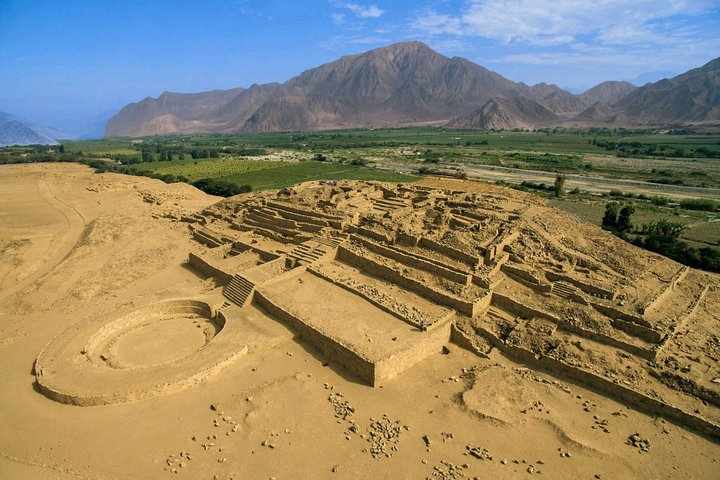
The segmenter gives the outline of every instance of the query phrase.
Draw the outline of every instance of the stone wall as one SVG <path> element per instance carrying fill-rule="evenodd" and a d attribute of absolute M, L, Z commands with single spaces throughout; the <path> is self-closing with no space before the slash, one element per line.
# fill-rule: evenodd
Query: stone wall
<path fill-rule="evenodd" d="M 343 262 L 356 267 L 374 276 L 391 282 L 416 293 L 434 302 L 454 309 L 463 315 L 472 316 L 475 311 L 474 304 L 438 291 L 416 280 L 404 276 L 399 272 L 368 258 L 363 257 L 341 245 L 338 250 L 337 259 Z"/>
<path fill-rule="evenodd" d="M 374 366 L 374 381 L 373 386 L 378 386 L 388 381 L 432 354 L 440 353 L 445 345 L 449 342 L 451 333 L 451 321 L 446 321 L 434 329 L 424 332 L 420 335 L 406 348 L 400 351 L 393 353 L 377 362 Z"/>
<path fill-rule="evenodd" d="M 484 258 L 485 263 L 489 263 L 504 251 L 505 246 L 516 240 L 519 236 L 519 231 L 514 231 L 504 230 L 487 246 Z"/>
<path fill-rule="evenodd" d="M 664 289 L 659 290 L 656 294 L 645 306 L 641 308 L 641 314 L 646 315 L 652 310 L 657 309 L 678 284 L 684 279 L 690 270 L 688 266 L 683 266 L 673 277 Z"/>
<path fill-rule="evenodd" d="M 373 363 L 354 352 L 349 348 L 336 340 L 328 336 L 323 332 L 307 324 L 292 313 L 270 301 L 261 291 L 256 290 L 254 302 L 269 314 L 288 326 L 296 332 L 298 336 L 311 344 L 332 360 L 337 363 L 367 384 L 373 386 L 375 385 L 375 375 Z"/>
<path fill-rule="evenodd" d="M 195 240 L 204 245 L 208 246 L 212 248 L 218 247 L 224 244 L 223 240 L 220 235 L 215 235 L 205 229 L 200 229 L 191 227 L 192 234 L 194 239 Z"/>
<path fill-rule="evenodd" d="M 347 221 L 345 218 L 304 209 L 282 202 L 267 200 L 266 205 L 275 209 L 293 213 L 325 221 L 331 226 L 335 228 L 342 228 L 343 223 Z"/>
<path fill-rule="evenodd" d="M 438 319 L 434 322 L 425 324 L 410 318 L 392 304 L 388 304 L 375 296 L 367 294 L 362 290 L 330 276 L 312 266 L 307 266 L 307 272 L 348 291 L 364 299 L 386 313 L 390 314 L 414 327 L 416 327 L 426 331 L 431 330 L 442 321 L 446 321 L 455 313 L 451 310 L 446 310 L 447 314 L 442 318 Z"/>
<path fill-rule="evenodd" d="M 491 304 L 501 309 L 514 314 L 525 319 L 529 319 L 534 317 L 543 318 L 550 320 L 557 324 L 560 323 L 560 319 L 549 313 L 524 304 L 508 296 L 493 291 L 491 302 Z"/>
<path fill-rule="evenodd" d="M 646 359 L 654 359 L 656 355 L 655 351 L 649 348 L 644 348 L 618 339 L 612 336 L 586 329 L 568 322 L 552 314 L 524 304 L 512 298 L 505 295 L 493 292 L 491 303 L 501 309 L 514 314 L 525 319 L 529 319 L 535 317 L 547 319 L 556 324 L 558 328 L 566 332 L 572 333 L 603 344 L 619 349 Z"/>
<path fill-rule="evenodd" d="M 470 280 L 470 275 L 460 271 L 450 266 L 443 265 L 438 262 L 420 257 L 409 252 L 403 252 L 396 248 L 375 243 L 358 236 L 354 235 L 350 239 L 361 244 L 369 250 L 408 266 L 426 271 L 463 285 L 469 284 Z"/>
<path fill-rule="evenodd" d="M 281 255 L 267 251 L 261 249 L 256 246 L 247 244 L 243 242 L 236 240 L 232 242 L 232 250 L 239 252 L 243 252 L 247 250 L 250 250 L 259 255 L 262 261 L 266 262 L 277 259 Z"/>
<path fill-rule="evenodd" d="M 389 244 L 394 243 L 394 239 L 385 233 L 358 226 L 353 230 L 358 234 L 370 238 L 374 240 L 384 242 Z"/>
<path fill-rule="evenodd" d="M 233 275 L 220 269 L 220 268 L 214 266 L 209 262 L 198 255 L 191 252 L 190 251 L 188 261 L 189 265 L 199 272 L 209 277 L 214 277 L 220 285 L 227 285 L 232 279 Z"/>
<path fill-rule="evenodd" d="M 648 414 L 662 416 L 701 433 L 708 435 L 716 440 L 720 439 L 720 426 L 708 420 L 657 399 L 636 391 L 623 384 L 614 382 L 587 370 L 564 363 L 549 357 L 538 357 L 531 351 L 515 346 L 509 346 L 493 333 L 479 324 L 476 328 L 495 346 L 505 353 L 516 359 L 546 371 L 551 375 L 569 378 L 602 393 L 606 394 L 630 406 Z M 466 334 L 473 335 L 472 331 Z"/>
<path fill-rule="evenodd" d="M 545 271 L 545 275 L 547 279 L 553 282 L 558 281 L 563 281 L 571 284 L 577 287 L 581 290 L 591 295 L 613 300 L 617 294 L 615 290 L 610 287 L 600 285 L 592 283 L 569 276 L 549 271 Z"/>
<path fill-rule="evenodd" d="M 441 244 L 425 237 L 420 237 L 418 244 L 419 246 L 438 252 L 448 257 L 474 268 L 483 260 L 480 257 L 474 256 L 449 246 Z"/>
<path fill-rule="evenodd" d="M 590 301 L 591 306 L 606 316 L 611 319 L 613 326 L 629 334 L 645 340 L 652 343 L 659 343 L 664 334 L 653 329 L 649 323 L 641 317 L 628 313 L 606 304 Z"/>
<path fill-rule="evenodd" d="M 552 285 L 546 282 L 545 282 L 531 271 L 515 263 L 505 263 L 501 268 L 502 271 L 524 284 L 536 292 L 550 292 L 552 289 Z"/>

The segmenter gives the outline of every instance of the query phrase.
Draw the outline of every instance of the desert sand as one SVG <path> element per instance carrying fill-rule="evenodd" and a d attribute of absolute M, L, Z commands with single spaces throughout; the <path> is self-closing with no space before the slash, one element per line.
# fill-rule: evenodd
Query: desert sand
<path fill-rule="evenodd" d="M 406 185 L 365 182 L 309 183 L 286 189 L 219 199 L 182 184 L 168 185 L 154 179 L 103 174 L 75 164 L 6 165 L 0 168 L 0 471 L 0 478 L 26 479 L 515 478 L 717 478 L 720 474 L 720 338 L 720 276 L 693 270 L 625 243 L 609 234 L 548 207 L 537 197 L 483 183 L 431 179 Z"/>

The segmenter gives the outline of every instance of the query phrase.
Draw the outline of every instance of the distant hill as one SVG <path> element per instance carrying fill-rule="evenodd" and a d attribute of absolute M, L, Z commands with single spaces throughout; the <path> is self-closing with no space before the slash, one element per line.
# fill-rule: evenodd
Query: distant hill
<path fill-rule="evenodd" d="M 558 86 L 542 84 L 536 88 L 510 81 L 500 75 L 460 57 L 449 58 L 436 52 L 420 42 L 397 43 L 361 54 L 342 57 L 335 61 L 304 72 L 282 84 L 255 85 L 251 88 L 183 95 L 166 93 L 157 99 L 150 98 L 127 106 L 107 123 L 106 136 L 139 136 L 159 133 L 157 118 L 167 115 L 176 117 L 171 121 L 159 121 L 165 125 L 164 133 L 300 130 L 339 128 L 408 125 L 427 123 L 443 124 L 460 113 L 469 113 L 494 97 L 510 97 L 521 95 L 537 100 L 554 92 L 563 92 Z"/>
<path fill-rule="evenodd" d="M 637 87 L 629 82 L 619 81 L 605 81 L 579 95 L 580 98 L 588 107 L 598 102 L 611 103 L 617 101 L 626 95 L 637 89 Z"/>
<path fill-rule="evenodd" d="M 632 118 L 638 123 L 669 123 L 700 122 L 720 119 L 720 57 L 699 68 L 694 69 L 670 79 L 665 79 L 640 87 L 611 104 L 613 108 Z"/>
<path fill-rule="evenodd" d="M 57 144 L 59 139 L 67 137 L 61 132 L 51 128 L 42 126 L 21 118 L 4 112 L 0 112 L 0 146 L 25 145 L 50 145 Z"/>
<path fill-rule="evenodd" d="M 497 97 L 490 100 L 480 108 L 469 114 L 459 116 L 449 122 L 446 126 L 450 128 L 469 129 L 498 129 L 531 128 L 537 125 L 558 120 L 558 115 L 548 109 L 539 103 L 522 96 L 508 98 Z"/>
<path fill-rule="evenodd" d="M 626 82 L 604 82 L 580 95 L 574 95 L 554 85 L 543 83 L 531 86 L 513 81 L 460 57 L 447 58 L 418 41 L 390 45 L 360 54 L 347 56 L 304 72 L 282 84 L 277 83 L 191 94 L 165 93 L 158 98 L 149 98 L 126 106 L 107 123 L 105 136 L 141 136 L 177 133 L 190 133 L 312 130 L 346 128 L 391 127 L 425 124 L 501 124 L 508 128 L 529 128 L 550 122 L 556 125 L 624 121 L 640 125 L 659 125 L 681 121 L 718 120 L 716 69 L 709 64 L 686 78 L 679 77 L 638 88 Z M 665 95 L 670 95 L 672 105 L 663 105 Z M 513 102 L 499 101 L 520 97 L 524 99 Z M 551 119 L 538 105 L 553 114 Z M 599 102 L 603 104 L 602 109 L 592 107 Z"/>

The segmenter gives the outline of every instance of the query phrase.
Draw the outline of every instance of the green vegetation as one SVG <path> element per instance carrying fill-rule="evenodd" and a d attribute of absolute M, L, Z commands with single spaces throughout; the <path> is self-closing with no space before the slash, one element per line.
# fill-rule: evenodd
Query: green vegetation
<path fill-rule="evenodd" d="M 234 183 L 225 181 L 206 178 L 193 182 L 193 186 L 209 194 L 228 197 L 252 191 L 252 187 L 249 185 L 238 185 Z"/>
<path fill-rule="evenodd" d="M 605 203 L 596 199 L 557 199 L 550 202 L 554 206 L 569 212 L 584 220 L 601 225 L 625 240 L 641 247 L 666 256 L 689 266 L 715 272 L 720 272 L 720 248 L 714 248 L 720 245 L 720 222 L 708 220 L 707 213 L 684 209 L 680 206 L 657 206 L 652 199 L 634 199 L 624 205 L 614 201 Z"/>
<path fill-rule="evenodd" d="M 240 175 L 258 171 L 282 167 L 287 164 L 283 162 L 257 161 L 231 157 L 222 157 L 224 158 L 193 160 L 193 159 L 170 161 L 151 162 L 132 165 L 132 169 L 137 172 L 152 172 L 186 177 L 192 181 L 207 178 L 222 178 Z"/>
<path fill-rule="evenodd" d="M 348 164 L 344 164 L 309 162 L 299 162 L 297 163 L 287 163 L 277 168 L 261 170 L 246 174 L 224 177 L 223 180 L 237 183 L 242 182 L 247 183 L 257 190 L 285 188 L 294 184 L 314 180 L 372 180 L 392 182 L 403 182 L 414 181 L 419 178 L 394 172 L 360 167 Z"/>
<path fill-rule="evenodd" d="M 559 173 L 556 177 L 554 185 L 554 193 L 556 197 L 563 197 L 564 195 L 565 176 Z"/>
<path fill-rule="evenodd" d="M 691 210 L 708 211 L 710 212 L 720 210 L 720 203 L 716 201 L 709 199 L 685 199 L 680 202 L 680 206 L 685 209 Z"/>
<path fill-rule="evenodd" d="M 136 139 L 122 138 L 102 140 L 68 141 L 59 146 L 10 147 L 0 149 L 0 163 L 37 162 L 78 162 L 88 164 L 98 171 L 147 176 L 169 182 L 188 182 L 214 194 L 231 195 L 236 192 L 286 187 L 303 181 L 348 179 L 395 181 L 413 181 L 420 175 L 440 175 L 461 178 L 474 175 L 480 178 L 487 172 L 508 172 L 508 179 L 521 183 L 513 188 L 532 191 L 549 199 L 551 204 L 598 225 L 602 226 L 607 200 L 618 203 L 608 215 L 606 227 L 650 249 L 667 251 L 695 265 L 711 262 L 706 250 L 720 246 L 720 222 L 715 219 L 720 203 L 708 192 L 698 191 L 697 198 L 672 199 L 672 195 L 692 196 L 692 188 L 720 188 L 720 134 L 685 131 L 667 131 L 608 129 L 585 130 L 558 128 L 529 131 L 495 131 L 451 130 L 435 127 L 413 127 L 396 129 L 258 133 L 230 135 L 174 135 Z M 602 194 L 581 191 L 583 177 L 602 178 L 612 182 Z M 676 186 L 679 190 L 653 195 L 657 187 L 649 183 Z M 673 238 L 675 243 L 659 242 L 656 237 Z M 676 242 L 683 242 L 690 250 L 678 247 Z"/>

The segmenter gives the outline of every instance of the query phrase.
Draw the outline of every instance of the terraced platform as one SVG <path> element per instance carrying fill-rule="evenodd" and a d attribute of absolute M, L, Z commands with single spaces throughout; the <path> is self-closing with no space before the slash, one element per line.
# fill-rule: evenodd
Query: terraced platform
<path fill-rule="evenodd" d="M 712 326 L 700 328 L 702 336 L 695 338 L 692 331 L 710 321 L 708 298 L 720 285 L 716 276 L 688 269 L 661 257 L 637 249 L 596 228 L 575 221 L 551 209 L 534 197 L 512 198 L 494 193 L 456 189 L 339 182 L 334 185 L 311 184 L 222 201 L 202 213 L 189 225 L 198 247 L 189 257 L 189 266 L 222 286 L 224 306 L 218 319 L 230 308 L 244 311 L 257 308 L 256 322 L 285 326 L 364 384 L 382 385 L 453 341 L 483 356 L 495 349 L 539 369 L 580 382 L 637 408 L 720 438 L 720 371 Z M 218 352 L 225 360 L 241 354 L 244 343 L 238 340 L 222 345 L 219 339 L 232 337 L 226 324 L 205 347 L 189 341 L 190 352 L 181 361 L 169 354 L 169 364 Z M 129 350 L 111 357 L 121 365 L 133 364 L 126 355 L 142 356 L 142 352 Z M 116 345 L 136 343 L 143 333 L 132 333 Z M 680 336 L 694 339 L 691 343 L 680 341 Z M 54 392 L 45 376 L 49 396 Z"/>

